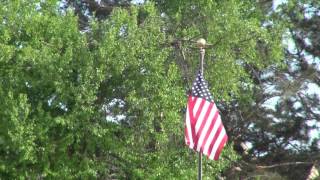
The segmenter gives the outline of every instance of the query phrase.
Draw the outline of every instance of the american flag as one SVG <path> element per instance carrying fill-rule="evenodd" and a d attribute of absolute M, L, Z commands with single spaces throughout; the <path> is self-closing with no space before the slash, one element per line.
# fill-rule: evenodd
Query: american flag
<path fill-rule="evenodd" d="M 207 83 L 204 78 L 201 72 L 199 72 L 193 84 L 191 94 L 189 95 L 186 114 L 185 129 L 185 139 L 186 143 L 190 148 L 202 153 L 207 156 L 211 159 L 218 160 L 220 154 L 223 148 L 227 141 L 228 137 L 225 130 L 220 117 L 219 112 L 214 102 L 211 94 L 209 91 Z"/>

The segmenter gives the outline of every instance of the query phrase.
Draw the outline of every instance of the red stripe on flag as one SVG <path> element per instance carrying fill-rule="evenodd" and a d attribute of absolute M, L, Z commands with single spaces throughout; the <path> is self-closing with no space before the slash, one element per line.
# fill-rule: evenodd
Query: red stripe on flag
<path fill-rule="evenodd" d="M 220 134 L 223 127 L 222 123 L 221 123 L 216 133 L 215 134 L 215 135 L 211 143 L 210 142 L 210 146 L 208 150 L 208 155 L 210 158 L 212 151 L 214 144 L 215 146 L 216 141 Z"/>
<path fill-rule="evenodd" d="M 194 141 L 196 137 L 195 128 L 194 129 L 195 124 L 194 126 L 196 119 L 194 117 L 193 112 L 193 108 L 197 99 L 198 98 L 194 98 L 194 101 L 192 101 L 191 95 L 188 102 L 188 112 L 186 113 L 189 113 L 189 118 L 190 126 L 192 127 L 190 127 L 192 139 L 191 141 L 194 142 Z"/>
<path fill-rule="evenodd" d="M 201 124 L 197 133 L 196 134 L 195 147 L 194 145 L 195 150 L 196 150 L 198 146 L 198 142 L 200 137 L 202 133 L 202 131 L 206 123 L 211 111 L 212 111 L 212 108 L 214 104 L 212 103 L 210 103 L 205 115 Z M 201 148 L 202 148 L 201 144 L 200 147 Z M 200 152 L 202 152 L 201 150 L 200 148 Z"/>
<path fill-rule="evenodd" d="M 222 150 L 222 149 L 226 143 L 228 139 L 228 136 L 225 134 L 220 144 L 219 145 L 219 146 L 215 154 L 214 159 L 214 160 L 218 160 L 219 157 Z"/>
<path fill-rule="evenodd" d="M 214 126 L 218 117 L 219 113 L 220 112 L 216 111 L 214 116 L 211 122 L 207 132 L 206 133 L 205 137 L 202 144 L 201 148 L 203 148 L 202 151 L 204 150 L 204 147 L 207 142 L 207 141 L 209 137 L 212 132 Z"/>
<path fill-rule="evenodd" d="M 193 109 L 196 102 L 198 98 L 190 96 L 188 98 L 188 105 L 191 110 Z M 192 100 L 193 97 L 194 100 Z"/>
<path fill-rule="evenodd" d="M 195 121 L 196 119 L 197 121 L 202 111 L 204 105 L 206 101 L 207 100 L 201 99 L 201 103 L 197 110 L 196 115 L 194 117 Z M 196 121 L 194 123 L 194 128 L 196 124 Z"/>

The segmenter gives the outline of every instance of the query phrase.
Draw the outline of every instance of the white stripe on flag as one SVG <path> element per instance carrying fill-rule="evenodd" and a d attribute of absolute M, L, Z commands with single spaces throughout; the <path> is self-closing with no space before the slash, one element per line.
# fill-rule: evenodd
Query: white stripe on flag
<path fill-rule="evenodd" d="M 212 124 L 213 118 L 214 116 L 217 110 L 217 109 L 216 105 L 213 105 L 212 109 L 209 115 L 207 120 L 206 121 L 205 125 L 199 138 L 197 147 L 197 151 L 200 151 L 200 147 L 203 147 L 204 139 L 207 133 L 211 133 L 212 132 L 208 132 L 211 122 Z"/>
<path fill-rule="evenodd" d="M 215 143 L 211 153 L 209 157 L 210 159 L 214 159 L 214 157 L 218 148 L 220 145 L 223 138 L 226 134 L 225 130 L 223 127 L 219 135 L 219 137 L 218 137 L 216 142 Z"/>
<path fill-rule="evenodd" d="M 214 142 L 212 142 L 214 137 L 217 132 L 217 131 L 221 124 L 221 119 L 219 115 L 218 115 L 217 119 L 211 132 L 210 133 L 209 137 L 208 138 L 206 143 L 205 141 L 205 144 L 203 152 L 204 154 L 209 155 L 210 152 L 208 152 L 209 148 L 209 146 Z"/>
<path fill-rule="evenodd" d="M 201 98 L 197 98 L 196 101 L 196 102 L 193 109 L 192 110 L 192 111 L 195 116 L 196 112 L 197 112 L 202 100 Z"/>
<path fill-rule="evenodd" d="M 201 125 L 205 115 L 209 109 L 208 110 L 210 103 L 211 102 L 205 101 L 205 103 L 202 109 L 199 110 L 201 111 L 198 119 L 196 123 L 195 129 L 196 133 L 198 133 L 200 126 Z"/>

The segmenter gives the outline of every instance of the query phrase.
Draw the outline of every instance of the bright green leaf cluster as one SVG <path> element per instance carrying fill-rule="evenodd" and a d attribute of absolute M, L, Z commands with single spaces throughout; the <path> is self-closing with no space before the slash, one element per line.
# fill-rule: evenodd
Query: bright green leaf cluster
<path fill-rule="evenodd" d="M 187 97 L 180 66 L 175 63 L 174 48 L 170 46 L 170 41 L 176 38 L 203 35 L 209 42 L 216 43 L 213 50 L 207 50 L 206 67 L 206 76 L 218 100 L 229 100 L 234 97 L 250 97 L 250 93 L 244 91 L 250 91 L 251 79 L 245 65 L 261 68 L 277 62 L 273 60 L 280 56 L 278 42 L 272 42 L 272 32 L 261 26 L 259 16 L 251 15 L 258 12 L 249 12 L 255 7 L 241 1 L 229 1 L 223 2 L 209 1 L 187 2 L 180 4 L 175 1 L 168 1 L 168 4 L 152 3 L 124 8 L 116 8 L 106 20 L 100 21 L 91 16 L 89 28 L 84 31 L 79 30 L 78 19 L 71 10 L 60 10 L 58 1 L 20 1 L 5 1 L 0 8 L 0 81 L 0 122 L 0 177 L 12 179 L 44 178 L 55 179 L 88 179 L 92 178 L 105 179 L 193 179 L 197 176 L 196 167 L 196 154 L 184 146 L 184 111 Z M 205 178 L 213 177 L 231 165 L 231 161 L 235 161 L 238 157 L 230 145 L 224 149 L 220 162 L 205 161 Z M 197 52 L 189 51 L 187 55 L 191 71 L 197 68 Z M 265 59 L 265 54 L 260 53 L 259 45 L 270 48 L 273 59 Z M 168 7 L 167 11 L 163 11 L 163 7 Z M 256 41 L 261 38 L 261 45 Z"/>

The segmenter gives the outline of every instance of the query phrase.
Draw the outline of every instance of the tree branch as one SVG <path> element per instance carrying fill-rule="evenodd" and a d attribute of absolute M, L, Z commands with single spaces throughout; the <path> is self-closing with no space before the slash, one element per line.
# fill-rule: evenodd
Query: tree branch
<path fill-rule="evenodd" d="M 282 163 L 266 166 L 261 166 L 257 165 L 257 167 L 256 165 L 257 169 L 268 169 L 277 167 L 282 166 L 298 165 L 306 164 L 305 165 L 311 164 L 310 165 L 315 163 L 313 162 L 288 162 L 286 163 Z"/>

